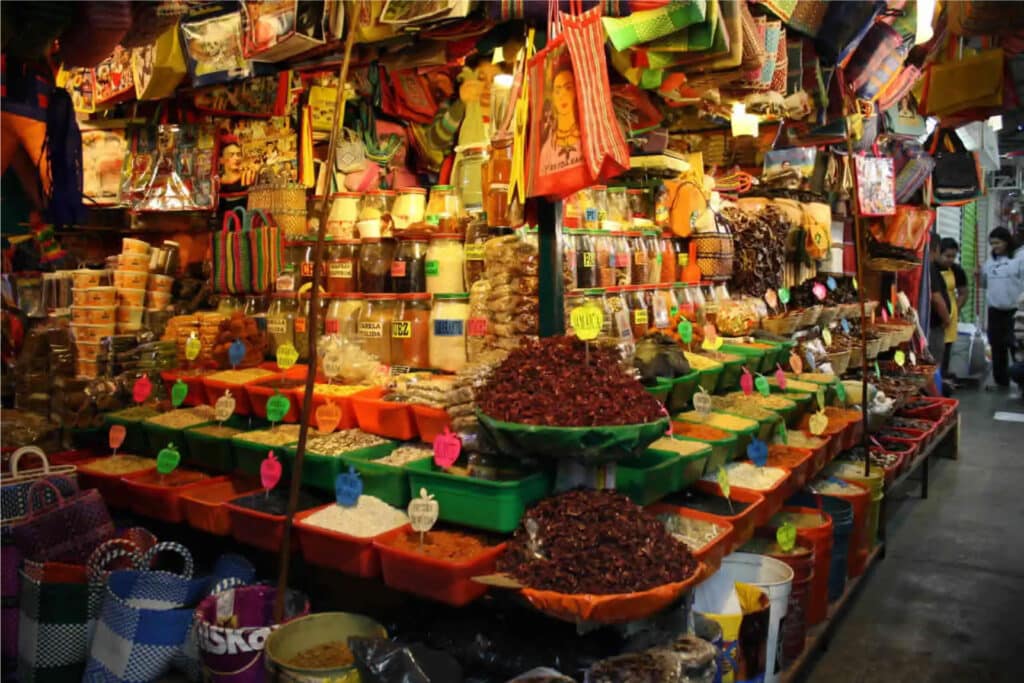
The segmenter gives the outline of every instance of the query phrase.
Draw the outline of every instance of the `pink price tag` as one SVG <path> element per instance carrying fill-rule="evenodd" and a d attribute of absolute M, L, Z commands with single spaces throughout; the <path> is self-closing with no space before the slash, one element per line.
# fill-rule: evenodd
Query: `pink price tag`
<path fill-rule="evenodd" d="M 143 375 L 133 384 L 133 398 L 136 403 L 142 403 L 148 399 L 152 391 L 152 384 L 147 375 Z"/>
<path fill-rule="evenodd" d="M 260 466 L 260 478 L 262 487 L 267 490 L 273 489 L 279 483 L 282 473 L 282 468 L 281 464 L 276 458 L 274 453 L 271 449 L 266 457 L 262 462 Z"/>
<path fill-rule="evenodd" d="M 109 438 L 109 447 L 114 451 L 121 447 L 126 437 L 126 426 L 119 424 L 115 424 L 110 427 L 108 438 Z"/>
<path fill-rule="evenodd" d="M 744 367 L 743 369 L 743 373 L 740 379 L 740 386 L 745 396 L 750 396 L 753 392 L 753 378 L 748 369 Z"/>
<path fill-rule="evenodd" d="M 434 461 L 437 466 L 444 468 L 451 467 L 458 459 L 461 452 L 461 440 L 446 427 L 443 433 L 435 437 L 433 444 L 434 457 Z"/>
<path fill-rule="evenodd" d="M 825 285 L 821 283 L 815 283 L 812 288 L 812 291 L 815 297 L 820 301 L 824 301 L 827 295 L 827 290 Z"/>
<path fill-rule="evenodd" d="M 662 405 L 660 410 L 660 414 L 665 417 L 670 418 L 670 415 L 666 407 Z M 671 437 L 673 433 L 672 430 L 672 424 L 671 419 L 669 421 L 669 425 L 666 431 L 666 436 Z"/>
<path fill-rule="evenodd" d="M 881 312 L 881 318 L 883 322 L 888 322 L 889 320 L 889 315 L 886 309 L 882 307 Z"/>
<path fill-rule="evenodd" d="M 785 390 L 786 386 L 787 379 L 784 371 L 778 363 L 777 368 L 775 372 L 775 377 L 778 385 L 780 389 Z"/>

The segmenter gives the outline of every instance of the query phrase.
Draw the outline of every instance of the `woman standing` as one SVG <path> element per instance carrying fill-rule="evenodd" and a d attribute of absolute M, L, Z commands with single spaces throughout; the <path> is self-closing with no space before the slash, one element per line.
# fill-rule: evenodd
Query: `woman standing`
<path fill-rule="evenodd" d="M 1013 251 L 1012 236 L 1005 227 L 996 227 L 990 234 L 991 258 L 985 262 L 982 273 L 982 284 L 986 288 L 988 309 L 988 337 L 992 352 L 994 381 L 1001 387 L 1008 387 L 1010 379 L 1008 373 L 1009 361 L 1013 344 L 1014 316 L 1018 299 L 1024 291 L 1024 259 L 1015 259 L 1011 256 Z"/>

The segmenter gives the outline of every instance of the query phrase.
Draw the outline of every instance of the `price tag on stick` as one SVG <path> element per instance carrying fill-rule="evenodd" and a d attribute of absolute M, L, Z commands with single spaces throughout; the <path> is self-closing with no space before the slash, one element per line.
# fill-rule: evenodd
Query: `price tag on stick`
<path fill-rule="evenodd" d="M 829 291 L 834 291 L 837 287 L 837 283 L 834 277 L 828 276 L 826 280 L 826 286 Z"/>
<path fill-rule="evenodd" d="M 787 378 L 785 373 L 780 364 L 777 363 L 777 368 L 775 372 L 775 378 L 778 385 L 780 389 L 784 391 L 786 388 Z"/>
<path fill-rule="evenodd" d="M 342 408 L 333 402 L 328 402 L 317 407 L 315 414 L 318 431 L 323 434 L 329 434 L 334 432 L 340 423 L 342 416 Z"/>
<path fill-rule="evenodd" d="M 269 497 L 269 491 L 276 487 L 280 480 L 282 475 L 282 467 L 273 450 L 269 450 L 266 458 L 261 462 L 260 469 L 260 476 L 261 484 Z"/>
<path fill-rule="evenodd" d="M 335 379 L 341 374 L 343 363 L 343 357 L 341 352 L 333 349 L 325 354 L 322 361 L 322 370 L 329 381 Z"/>
<path fill-rule="evenodd" d="M 127 431 L 125 426 L 121 424 L 113 424 L 110 428 L 108 435 L 108 442 L 110 447 L 115 455 L 125 440 Z"/>
<path fill-rule="evenodd" d="M 599 336 L 604 324 L 604 315 L 602 310 L 594 304 L 585 304 L 573 308 L 570 314 L 570 322 L 578 338 L 584 341 L 590 341 L 595 339 Z"/>
<path fill-rule="evenodd" d="M 812 292 L 816 299 L 820 301 L 824 301 L 827 295 L 827 291 L 825 285 L 819 282 L 814 284 L 812 288 Z"/>
<path fill-rule="evenodd" d="M 245 358 L 247 351 L 246 345 L 240 340 L 236 340 L 229 346 L 228 353 L 229 362 L 233 369 L 237 367 Z"/>
<path fill-rule="evenodd" d="M 436 436 L 433 443 L 434 462 L 438 467 L 447 468 L 451 467 L 458 459 L 460 455 L 462 446 L 460 438 L 451 432 L 449 428 L 445 427 L 444 432 Z"/>
<path fill-rule="evenodd" d="M 146 401 L 152 393 L 152 384 L 147 374 L 137 379 L 133 386 L 133 398 L 135 402 L 140 404 Z"/>
<path fill-rule="evenodd" d="M 755 389 L 763 396 L 767 398 L 770 394 L 770 386 L 767 378 L 762 375 L 758 375 L 754 382 Z"/>
<path fill-rule="evenodd" d="M 358 502 L 359 498 L 362 494 L 363 486 L 360 475 L 352 465 L 350 465 L 348 471 L 339 473 L 336 478 L 335 483 L 335 491 L 337 504 L 343 507 L 354 507 Z"/>
<path fill-rule="evenodd" d="M 688 345 L 692 344 L 693 336 L 693 328 L 692 324 L 689 320 L 685 318 L 678 323 L 677 330 L 682 342 Z"/>
<path fill-rule="evenodd" d="M 710 395 L 701 387 L 697 393 L 693 397 L 693 404 L 695 409 L 702 418 L 706 419 L 710 414 L 712 407 L 712 401 Z"/>
<path fill-rule="evenodd" d="M 730 496 L 731 489 L 728 474 L 726 468 L 723 466 L 717 470 L 716 478 L 722 492 L 728 503 L 731 515 L 735 514 L 733 508 Z"/>
<path fill-rule="evenodd" d="M 789 364 L 792 371 L 799 376 L 803 370 L 803 361 L 796 353 L 792 353 L 789 358 Z"/>
<path fill-rule="evenodd" d="M 266 406 L 267 419 L 272 423 L 280 422 L 290 410 L 291 404 L 288 397 L 280 393 L 276 393 L 268 399 Z"/>
<path fill-rule="evenodd" d="M 784 306 L 790 302 L 791 298 L 790 290 L 787 288 L 779 288 L 778 293 L 778 299 Z"/>
<path fill-rule="evenodd" d="M 225 391 L 224 395 L 217 399 L 215 406 L 215 419 L 222 423 L 230 418 L 235 412 L 236 402 L 229 389 Z"/>
<path fill-rule="evenodd" d="M 777 309 L 779 304 L 779 300 L 777 294 L 774 289 L 768 289 L 765 293 L 764 298 L 765 302 L 773 311 Z"/>
<path fill-rule="evenodd" d="M 193 331 L 189 338 L 185 341 L 184 350 L 186 359 L 191 362 L 197 359 L 200 354 L 201 348 L 201 343 Z"/>
<path fill-rule="evenodd" d="M 175 445 L 169 444 L 167 447 L 159 451 L 157 457 L 156 469 L 160 475 L 164 475 L 168 474 L 178 467 L 180 460 L 180 453 Z"/>
<path fill-rule="evenodd" d="M 171 391 L 171 403 L 176 408 L 181 406 L 184 402 L 188 393 L 188 387 L 182 380 L 178 379 L 172 386 Z"/>
<path fill-rule="evenodd" d="M 439 505 L 432 494 L 428 494 L 426 488 L 421 488 L 418 497 L 411 500 L 407 508 L 407 512 L 412 529 L 420 533 L 420 542 L 421 548 L 424 534 L 430 530 L 438 520 L 439 514 Z"/>
<path fill-rule="evenodd" d="M 797 534 L 796 526 L 789 522 L 785 522 L 777 529 L 776 538 L 778 544 L 783 551 L 787 553 L 793 550 L 796 544 Z"/>
<path fill-rule="evenodd" d="M 824 412 L 819 411 L 812 415 L 809 421 L 809 430 L 811 434 L 817 436 L 823 434 L 828 425 L 828 419 Z"/>
<path fill-rule="evenodd" d="M 278 366 L 281 370 L 287 370 L 295 366 L 299 356 L 298 352 L 294 345 L 288 341 L 278 346 L 276 353 L 276 357 Z"/>
<path fill-rule="evenodd" d="M 762 440 L 758 438 L 754 438 L 747 446 L 746 453 L 748 458 L 758 467 L 763 467 L 767 464 L 768 450 L 767 444 Z"/>
<path fill-rule="evenodd" d="M 906 356 L 904 350 L 897 350 L 894 354 L 894 361 L 896 365 L 902 368 L 906 362 Z"/>
<path fill-rule="evenodd" d="M 740 378 L 740 385 L 744 395 L 748 397 L 752 395 L 754 382 L 750 372 L 744 365 L 743 372 Z"/>

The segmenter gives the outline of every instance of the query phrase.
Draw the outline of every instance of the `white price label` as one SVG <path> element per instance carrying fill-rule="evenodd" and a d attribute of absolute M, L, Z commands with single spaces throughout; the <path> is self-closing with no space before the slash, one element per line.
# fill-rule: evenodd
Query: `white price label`
<path fill-rule="evenodd" d="M 341 374 L 343 362 L 341 351 L 330 351 L 324 355 L 322 363 L 323 371 L 326 376 L 330 378 L 336 378 Z"/>

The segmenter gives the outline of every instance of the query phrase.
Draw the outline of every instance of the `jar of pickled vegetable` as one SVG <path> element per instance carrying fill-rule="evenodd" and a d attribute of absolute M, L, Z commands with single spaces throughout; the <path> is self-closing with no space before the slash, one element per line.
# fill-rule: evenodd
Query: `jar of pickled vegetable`
<path fill-rule="evenodd" d="M 431 367 L 448 372 L 457 372 L 464 367 L 467 361 L 466 348 L 466 325 L 469 307 L 469 295 L 465 293 L 434 294 L 434 304 L 430 318 L 429 355 Z"/>
<path fill-rule="evenodd" d="M 599 270 L 594 236 L 590 231 L 579 230 L 574 232 L 576 240 L 576 287 L 583 289 L 593 288 L 599 286 Z"/>
<path fill-rule="evenodd" d="M 615 286 L 624 286 L 632 283 L 632 267 L 633 251 L 629 242 L 629 238 L 623 233 L 613 233 L 614 246 L 615 282 Z"/>
<path fill-rule="evenodd" d="M 326 292 L 334 294 L 354 292 L 358 290 L 358 271 L 360 244 L 359 240 L 347 239 L 336 239 L 328 243 L 326 258 Z"/>
<path fill-rule="evenodd" d="M 392 260 L 390 273 L 393 293 L 417 293 L 426 291 L 426 257 L 428 249 L 426 236 L 404 235 L 399 240 Z"/>
<path fill-rule="evenodd" d="M 397 306 L 391 326 L 391 364 L 423 369 L 430 367 L 429 347 L 430 325 L 430 317 L 432 308 L 431 295 L 427 293 L 398 294 Z"/>
<path fill-rule="evenodd" d="M 647 282 L 650 270 L 650 261 L 647 246 L 644 241 L 642 233 L 638 232 L 630 232 L 625 234 L 626 243 L 630 246 L 631 255 L 630 278 L 630 282 L 635 285 L 644 284 Z"/>
<path fill-rule="evenodd" d="M 364 351 L 374 356 L 383 364 L 391 364 L 391 324 L 394 318 L 396 305 L 396 297 L 392 294 L 378 294 L 367 294 L 358 319 L 358 338 Z"/>
<path fill-rule="evenodd" d="M 360 247 L 358 276 L 359 276 L 359 290 L 364 293 L 389 293 L 391 288 L 390 278 L 391 266 L 395 248 L 394 240 L 384 240 L 373 238 L 363 239 Z"/>
<path fill-rule="evenodd" d="M 335 335 L 355 343 L 358 338 L 358 319 L 364 300 L 364 295 L 360 293 L 347 293 L 336 295 L 329 295 L 327 310 L 325 314 L 324 331 L 326 335 Z"/>
<path fill-rule="evenodd" d="M 449 233 L 436 233 L 431 236 L 426 255 L 426 290 L 432 294 L 465 293 L 464 274 L 465 249 L 459 234 Z"/>
<path fill-rule="evenodd" d="M 278 347 L 285 343 L 295 343 L 294 332 L 294 324 L 295 318 L 298 313 L 298 305 L 295 292 L 279 292 L 272 295 L 272 301 L 266 316 L 266 324 L 268 340 L 268 349 L 271 356 L 275 354 Z"/>
<path fill-rule="evenodd" d="M 631 331 L 633 339 L 640 339 L 646 334 L 650 324 L 648 307 L 644 294 L 644 286 L 640 285 L 632 285 L 624 288 L 624 295 L 629 314 Z"/>
<path fill-rule="evenodd" d="M 569 230 L 562 230 L 562 263 L 563 283 L 565 290 L 570 290 L 578 287 L 577 260 L 578 238 L 575 231 Z"/>
<path fill-rule="evenodd" d="M 396 197 L 392 211 L 392 216 L 395 230 L 401 231 L 424 221 L 426 202 L 426 190 L 418 187 L 397 189 Z"/>
<path fill-rule="evenodd" d="M 394 191 L 384 190 L 371 190 L 364 194 L 360 205 L 359 218 L 357 225 L 360 237 L 369 238 L 377 238 L 390 237 L 392 233 L 391 205 L 395 196 Z"/>

